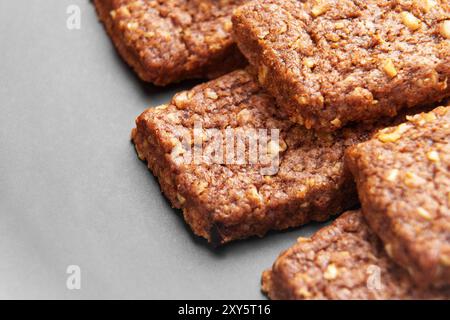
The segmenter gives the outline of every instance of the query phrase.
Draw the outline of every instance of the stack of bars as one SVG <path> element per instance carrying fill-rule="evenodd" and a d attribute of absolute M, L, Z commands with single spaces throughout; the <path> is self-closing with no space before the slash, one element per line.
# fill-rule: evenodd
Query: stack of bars
<path fill-rule="evenodd" d="M 182 210 L 185 219 L 195 233 L 217 246 L 239 239 L 265 235 L 268 231 L 299 227 L 311 221 L 324 221 L 340 215 L 331 225 L 320 230 L 311 238 L 300 238 L 294 246 L 280 255 L 271 269 L 263 273 L 262 289 L 271 299 L 450 299 L 450 107 L 441 106 L 450 95 L 450 3 L 446 0 L 219 0 L 159 0 L 95 0 L 99 14 L 120 53 L 144 81 L 162 85 L 190 78 L 207 77 L 215 79 L 175 96 L 170 103 L 146 111 L 137 118 L 132 138 L 139 156 L 159 180 L 162 190 L 174 207 Z"/>

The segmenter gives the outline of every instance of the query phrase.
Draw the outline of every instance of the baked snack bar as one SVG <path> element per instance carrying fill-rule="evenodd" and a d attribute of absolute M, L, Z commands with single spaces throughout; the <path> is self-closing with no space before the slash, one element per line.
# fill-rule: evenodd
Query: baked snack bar
<path fill-rule="evenodd" d="M 348 164 L 355 177 L 364 214 L 370 226 L 384 242 L 388 254 L 398 263 L 408 270 L 419 285 L 445 286 L 450 284 L 450 107 L 439 107 L 428 113 L 423 113 L 409 118 L 408 122 L 396 127 L 384 129 L 369 141 L 349 149 L 347 155 Z"/>
<path fill-rule="evenodd" d="M 246 1 L 242 0 L 172 0 L 168 1 L 156 0 L 94 0 L 95 5 L 99 16 L 120 54 L 125 60 L 137 73 L 142 80 L 158 85 L 165 85 L 182 80 L 192 78 L 213 78 L 243 66 L 247 63 L 231 37 L 231 18 L 232 10 Z"/>
<path fill-rule="evenodd" d="M 271 229 L 279 230 L 302 225 L 312 220 L 323 221 L 354 206 L 358 203 L 353 179 L 350 172 L 344 167 L 344 152 L 347 147 L 368 139 L 375 127 L 365 126 L 351 127 L 335 133 L 317 133 L 294 124 L 277 108 L 273 99 L 261 89 L 248 72 L 239 70 L 194 88 L 190 91 L 180 93 L 167 105 L 145 111 L 136 121 L 137 127 L 131 134 L 141 160 L 145 160 L 153 173 L 158 177 L 162 189 L 174 207 L 182 209 L 186 220 L 196 234 L 205 238 L 216 245 L 256 235 L 261 236 Z M 278 136 L 279 139 L 261 140 L 257 150 L 250 147 L 249 141 L 244 141 L 245 149 L 240 152 L 244 157 L 244 161 L 237 160 L 239 136 L 248 138 L 261 131 L 269 137 Z M 212 138 L 211 129 L 219 132 L 220 137 Z M 194 145 L 201 148 L 196 160 Z M 232 148 L 227 149 L 230 135 L 233 142 Z M 265 154 L 275 162 L 266 161 Z M 222 151 L 217 149 L 218 145 L 222 147 Z M 258 154 L 263 156 L 253 159 Z"/>
<path fill-rule="evenodd" d="M 343 300 L 440 299 L 450 299 L 450 290 L 423 289 L 415 284 L 405 270 L 398 266 L 387 256 L 379 239 L 367 225 L 360 211 L 354 211 L 345 213 L 335 220 L 333 224 L 320 230 L 311 238 L 299 238 L 295 245 L 280 255 L 271 269 L 264 272 L 262 279 L 262 289 L 271 299 L 286 300 L 305 300 L 320 299 Z"/>
<path fill-rule="evenodd" d="M 450 2 L 442 0 L 331 0 L 262 0 L 250 2 L 238 8 L 233 17 L 234 36 L 241 50 L 255 68 L 260 83 L 272 96 L 276 97 L 279 106 L 285 110 L 293 121 L 315 129 L 333 131 L 351 122 L 369 121 L 384 116 L 394 116 L 402 108 L 438 102 L 450 94 Z"/>

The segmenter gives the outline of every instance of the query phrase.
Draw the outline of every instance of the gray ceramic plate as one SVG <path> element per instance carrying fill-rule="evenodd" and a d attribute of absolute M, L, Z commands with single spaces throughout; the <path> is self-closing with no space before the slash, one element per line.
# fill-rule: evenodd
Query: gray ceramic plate
<path fill-rule="evenodd" d="M 176 210 L 172 210 L 160 191 L 156 181 L 137 157 L 128 139 L 134 120 L 146 107 L 167 102 L 175 92 L 194 85 L 190 83 L 161 90 L 140 82 L 117 55 L 96 16 L 92 4 L 87 0 L 5 0 L 0 2 L 0 167 L 0 298 L 57 298 L 68 299 L 91 298 L 208 299 L 259 299 L 264 297 L 260 292 L 260 273 L 270 266 L 281 251 L 292 245 L 297 237 L 311 234 L 318 225 L 282 233 L 273 233 L 264 238 L 235 243 L 214 251 L 203 240 L 193 236 Z M 67 29 L 67 9 L 71 4 L 81 8 L 81 30 Z M 81 271 L 81 289 L 68 290 L 68 266 L 78 266 Z M 69 289 L 78 281 L 76 267 L 69 280 Z"/>

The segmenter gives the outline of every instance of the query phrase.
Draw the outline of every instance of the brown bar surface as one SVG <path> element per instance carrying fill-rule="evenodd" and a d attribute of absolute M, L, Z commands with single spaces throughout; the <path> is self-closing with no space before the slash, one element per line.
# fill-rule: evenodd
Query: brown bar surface
<path fill-rule="evenodd" d="M 235 38 L 241 50 L 255 68 L 260 83 L 273 96 L 294 122 L 302 124 L 309 128 L 332 131 L 344 126 L 351 122 L 369 121 L 384 116 L 395 116 L 400 109 L 437 102 L 450 95 L 449 77 L 450 73 L 450 5 L 449 1 L 361 0 L 261 0 L 248 3 L 236 9 L 233 19 Z"/>
<path fill-rule="evenodd" d="M 136 72 L 142 80 L 158 85 L 165 85 L 186 79 L 197 78 L 214 78 L 236 69 L 245 65 L 246 61 L 231 38 L 231 15 L 234 8 L 247 1 L 243 0 L 165 0 L 94 0 L 98 14 L 108 33 L 122 57 Z"/>
<path fill-rule="evenodd" d="M 445 286 L 450 284 L 450 107 L 439 107 L 431 112 L 409 117 L 407 123 L 380 131 L 373 139 L 349 149 L 347 155 L 347 162 L 356 179 L 363 212 L 369 224 L 383 241 L 387 252 L 394 260 L 408 270 L 419 285 Z"/>
<path fill-rule="evenodd" d="M 333 224 L 320 230 L 311 238 L 299 238 L 297 243 L 279 256 L 272 268 L 264 273 L 262 279 L 263 291 L 273 300 L 310 300 L 314 299 L 351 300 L 433 299 L 450 299 L 450 290 L 423 289 L 417 286 L 405 270 L 398 266 L 387 256 L 379 239 L 366 223 L 360 211 L 345 212 Z"/>
<path fill-rule="evenodd" d="M 198 86 L 190 91 L 180 93 L 167 105 L 145 111 L 136 121 L 137 127 L 131 134 L 140 158 L 146 161 L 153 174 L 158 177 L 162 189 L 174 207 L 183 210 L 185 220 L 197 235 L 204 237 L 214 244 L 223 244 L 233 240 L 256 236 L 263 236 L 268 230 L 279 230 L 302 225 L 310 221 L 323 221 L 352 207 L 358 203 L 354 182 L 350 172 L 344 166 L 344 152 L 346 148 L 368 139 L 376 127 L 367 125 L 347 128 L 335 133 L 317 133 L 290 122 L 276 106 L 275 102 L 253 79 L 246 71 L 240 70 Z M 253 153 L 248 146 L 244 151 L 246 162 L 239 164 L 235 162 L 214 162 L 214 154 L 202 153 L 201 162 L 185 161 L 184 155 L 193 155 L 192 141 L 196 123 L 200 123 L 203 129 L 217 129 L 225 138 L 227 129 L 247 133 L 254 129 L 278 130 L 280 139 L 275 143 L 269 143 L 270 147 L 260 149 L 279 157 L 278 171 L 267 174 L 261 170 L 270 167 L 262 161 L 252 162 L 248 161 Z M 210 140 L 206 137 L 194 143 L 205 150 L 216 145 L 217 139 Z M 185 144 L 185 136 L 190 137 L 191 141 Z M 392 122 L 389 118 L 382 127 Z M 224 146 L 225 139 L 218 143 Z"/>

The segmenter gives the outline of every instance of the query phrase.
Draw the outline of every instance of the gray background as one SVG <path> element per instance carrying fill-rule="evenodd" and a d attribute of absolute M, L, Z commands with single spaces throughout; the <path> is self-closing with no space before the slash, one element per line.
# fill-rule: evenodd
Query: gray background
<path fill-rule="evenodd" d="M 156 181 L 136 155 L 129 138 L 135 117 L 147 108 L 168 101 L 175 91 L 194 85 L 190 83 L 163 89 L 141 83 L 117 55 L 96 17 L 93 6 L 88 0 L 0 0 L 0 289 L 0 298 L 54 298 L 69 299 L 92 298 L 207 299 L 260 299 L 265 297 L 260 293 L 260 276 L 262 271 L 270 266 L 281 251 L 293 244 L 298 236 L 309 235 L 318 225 L 281 233 L 271 233 L 266 238 L 237 242 L 218 250 L 211 249 L 205 241 L 192 235 L 177 211 L 172 210 L 160 191 Z M 79 5 L 82 13 L 81 30 L 70 31 L 66 27 L 66 10 L 69 4 Z M 66 287 L 67 265 L 80 265 L 82 272 L 82 289 L 70 291 Z"/>

